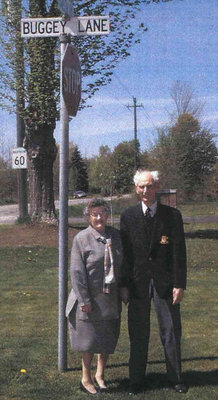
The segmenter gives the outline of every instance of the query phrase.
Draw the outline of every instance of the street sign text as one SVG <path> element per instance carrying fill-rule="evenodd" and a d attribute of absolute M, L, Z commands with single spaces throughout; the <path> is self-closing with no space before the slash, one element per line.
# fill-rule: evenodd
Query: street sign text
<path fill-rule="evenodd" d="M 69 44 L 68 44 L 63 58 L 62 65 L 62 91 L 64 99 L 67 109 L 69 115 L 75 116 L 78 110 L 79 105 L 81 97 L 81 70 L 79 58 L 76 48 Z"/>
<path fill-rule="evenodd" d="M 80 92 L 79 88 L 81 84 L 81 74 L 80 72 L 68 67 L 64 67 L 64 77 L 63 90 L 74 95 L 74 94 L 78 95 Z"/>
<path fill-rule="evenodd" d="M 17 169 L 26 169 L 27 167 L 27 153 L 25 149 L 21 147 L 12 150 L 12 168 Z"/>
<path fill-rule="evenodd" d="M 21 36 L 24 37 L 39 37 L 60 36 L 60 35 L 65 33 L 65 29 L 66 21 L 65 21 L 60 18 L 28 18 L 26 19 L 22 19 L 21 22 Z"/>
<path fill-rule="evenodd" d="M 89 17 L 84 17 L 72 18 L 68 21 L 67 25 L 67 29 L 69 28 L 73 33 L 73 34 L 78 36 L 89 35 L 96 35 L 109 34 L 110 30 L 109 21 L 109 17 L 105 16 L 106 17 L 98 16 L 91 16 Z"/>
<path fill-rule="evenodd" d="M 59 36 L 62 34 L 69 34 L 73 36 L 98 35 L 109 34 L 110 30 L 109 17 L 107 16 L 89 16 L 85 17 L 74 17 L 67 21 L 61 18 L 26 18 L 21 20 L 21 37 L 52 37 Z"/>

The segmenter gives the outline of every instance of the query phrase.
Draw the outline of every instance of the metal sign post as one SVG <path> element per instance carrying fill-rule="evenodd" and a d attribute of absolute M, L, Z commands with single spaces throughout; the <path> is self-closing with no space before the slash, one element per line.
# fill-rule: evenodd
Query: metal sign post
<path fill-rule="evenodd" d="M 65 316 L 65 310 L 67 299 L 68 289 L 67 291 L 68 275 L 68 164 L 69 142 L 69 119 L 67 110 L 62 91 L 62 78 L 63 59 L 66 47 L 69 42 L 69 37 L 66 35 L 60 35 L 61 51 L 61 81 L 60 86 L 61 108 L 60 114 L 61 128 L 60 159 L 59 195 L 60 204 L 59 215 L 59 317 L 58 352 L 58 365 L 59 371 L 63 372 L 67 370 L 67 320 Z"/>
<path fill-rule="evenodd" d="M 58 7 L 59 9 L 62 13 L 67 15 L 71 17 L 72 16 L 74 15 L 74 11 L 73 0 L 58 0 Z"/>
<path fill-rule="evenodd" d="M 65 311 L 67 299 L 68 265 L 68 165 L 69 143 L 69 115 L 76 116 L 81 98 L 81 71 L 79 59 L 76 49 L 71 45 L 69 36 L 65 35 L 61 35 L 60 39 L 61 47 L 61 79 L 60 84 L 61 106 L 61 114 L 60 118 L 61 122 L 60 166 L 60 176 L 59 193 L 60 205 L 59 228 L 59 327 L 58 350 L 58 363 L 59 369 L 62 373 L 67 370 L 67 320 L 65 316 Z"/>
<path fill-rule="evenodd" d="M 60 198 L 59 223 L 59 324 L 58 347 L 58 366 L 60 371 L 63 372 L 67 370 L 67 320 L 65 314 L 68 290 L 68 218 L 68 165 L 69 143 L 69 115 L 76 116 L 81 96 L 81 72 L 79 58 L 75 48 L 71 45 L 69 36 L 65 35 L 61 35 L 60 39 L 61 49 L 61 76 L 60 85 L 61 107 L 61 113 L 60 117 L 61 123 L 60 163 L 59 200 Z"/>

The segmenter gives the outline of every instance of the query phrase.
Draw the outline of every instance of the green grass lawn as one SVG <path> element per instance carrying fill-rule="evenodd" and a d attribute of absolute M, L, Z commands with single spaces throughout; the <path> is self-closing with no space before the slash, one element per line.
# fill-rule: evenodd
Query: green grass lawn
<path fill-rule="evenodd" d="M 213 215 L 218 214 L 218 203 L 214 201 L 215 202 L 201 202 L 203 203 L 195 202 L 191 202 L 187 204 L 178 204 L 178 207 L 184 216 L 188 217 L 189 216 L 198 216 Z"/>
<path fill-rule="evenodd" d="M 43 248 L 39 247 L 31 248 L 19 247 L 21 248 L 0 248 L 1 261 L 0 280 L 1 306 L 0 334 L 1 340 L 0 375 L 0 400 L 68 400 L 72 399 L 81 400 L 88 397 L 78 389 L 81 373 L 81 357 L 79 353 L 71 351 L 68 344 L 68 371 L 64 373 L 58 372 L 58 253 L 56 248 Z M 182 351 L 184 379 L 190 386 L 188 393 L 183 395 L 175 393 L 167 387 L 163 351 L 159 340 L 158 327 L 153 309 L 148 368 L 147 372 L 148 384 L 147 394 L 135 396 L 136 399 L 161 400 L 165 399 L 170 400 L 178 399 L 195 400 L 218 400 L 218 320 L 217 316 L 218 304 L 217 288 L 218 284 L 217 239 L 187 239 L 188 267 L 188 288 L 185 295 L 182 307 L 183 328 Z M 122 318 L 122 328 L 116 352 L 110 359 L 106 374 L 106 378 L 109 384 L 109 392 L 101 397 L 107 399 L 128 399 L 128 367 L 129 345 L 126 320 L 126 310 L 124 306 Z M 200 228 L 209 229 L 209 225 L 205 225 Z M 27 371 L 21 372 L 21 368 Z"/>
<path fill-rule="evenodd" d="M 182 213 L 186 217 L 192 216 L 196 216 L 213 215 L 218 214 L 218 202 L 209 202 L 203 203 L 195 202 L 191 202 L 188 204 L 178 204 L 178 208 Z M 107 201 L 109 205 L 112 204 L 114 216 L 119 216 L 123 210 L 132 205 L 137 204 L 137 198 L 135 194 L 134 194 L 129 198 L 118 197 L 111 202 L 109 197 Z M 68 211 L 70 217 L 82 217 L 83 215 L 84 204 L 76 204 L 78 205 L 69 206 Z"/>
<path fill-rule="evenodd" d="M 136 196 L 133 195 L 132 198 L 125 198 L 121 196 L 119 198 L 119 196 L 111 202 L 111 198 L 109 196 L 107 199 L 109 206 L 112 204 L 113 211 L 114 215 L 120 215 L 121 212 L 126 208 L 133 204 L 137 201 Z M 83 212 L 85 205 L 83 204 L 75 204 L 77 205 L 72 205 L 68 207 L 68 213 L 69 217 L 83 217 Z"/>

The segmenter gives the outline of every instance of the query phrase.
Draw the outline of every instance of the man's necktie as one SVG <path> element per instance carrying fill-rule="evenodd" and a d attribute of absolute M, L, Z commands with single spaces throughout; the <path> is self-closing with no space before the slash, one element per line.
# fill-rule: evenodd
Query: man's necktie
<path fill-rule="evenodd" d="M 147 239 L 150 247 L 151 238 L 152 238 L 153 225 L 154 219 L 153 219 L 151 214 L 151 210 L 148 206 L 144 215 L 145 227 L 147 234 Z"/>
<path fill-rule="evenodd" d="M 144 217 L 145 216 L 146 219 L 148 219 L 152 218 L 151 214 L 151 210 L 148 206 L 146 210 Z"/>

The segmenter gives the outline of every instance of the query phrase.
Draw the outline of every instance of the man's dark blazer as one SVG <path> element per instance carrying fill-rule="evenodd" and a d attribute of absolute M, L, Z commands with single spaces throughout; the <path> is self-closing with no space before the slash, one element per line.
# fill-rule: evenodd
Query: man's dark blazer
<path fill-rule="evenodd" d="M 129 287 L 131 296 L 139 298 L 145 298 L 148 294 L 150 280 L 153 279 L 154 285 L 160 298 L 168 298 L 172 293 L 172 288 L 186 288 L 186 251 L 183 224 L 182 218 L 180 212 L 175 208 L 164 205 L 158 203 L 156 212 L 154 219 L 152 237 L 149 245 L 148 235 L 145 218 L 143 214 L 141 203 L 137 205 L 129 208 L 121 215 L 120 225 L 124 256 L 121 271 L 120 287 Z"/>

